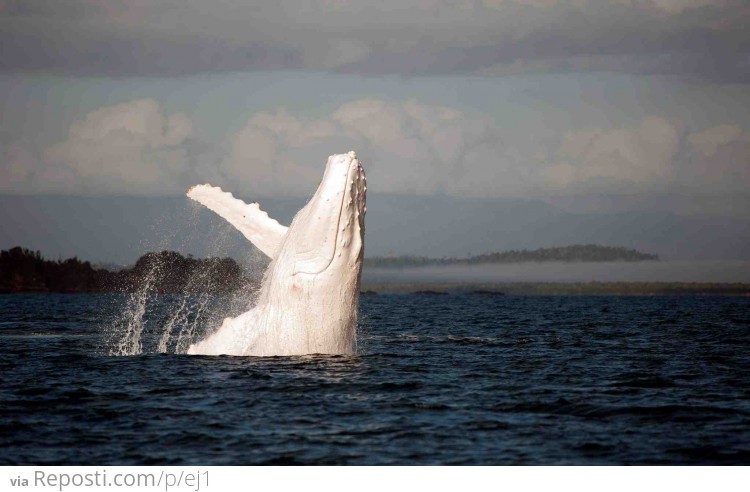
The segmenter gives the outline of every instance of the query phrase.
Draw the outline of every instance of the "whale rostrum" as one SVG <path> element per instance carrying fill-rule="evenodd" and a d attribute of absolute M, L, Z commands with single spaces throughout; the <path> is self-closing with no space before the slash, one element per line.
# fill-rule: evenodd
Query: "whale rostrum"
<path fill-rule="evenodd" d="M 366 182 L 364 171 L 354 151 L 348 153 L 329 156 L 321 183 L 312 198 L 296 215 L 289 227 L 285 227 L 262 211 L 257 203 L 247 204 L 216 187 L 200 184 L 188 190 L 186 195 L 223 217 L 272 260 L 264 275 L 254 308 L 234 318 L 226 318 L 216 332 L 189 347 L 188 354 L 265 356 L 315 354 L 347 354 L 353 352 L 356 333 L 358 301 L 364 245 Z"/>

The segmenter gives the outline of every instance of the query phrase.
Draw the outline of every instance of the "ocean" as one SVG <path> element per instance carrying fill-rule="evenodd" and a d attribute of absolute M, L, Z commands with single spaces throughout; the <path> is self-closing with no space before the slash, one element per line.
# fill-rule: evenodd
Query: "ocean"
<path fill-rule="evenodd" d="M 256 464 L 449 465 L 750 464 L 750 297 L 535 297 L 464 295 L 362 295 L 357 353 L 349 356 L 251 357 L 209 357 L 157 352 L 165 318 L 199 325 L 197 317 L 169 318 L 185 298 L 164 295 L 145 307 L 141 355 L 110 356 L 119 334 L 114 327 L 133 299 L 116 295 L 0 295 L 0 374 L 0 465 L 247 465 Z M 175 333 L 198 334 L 182 327 L 173 326 Z M 172 352 L 180 346 L 173 340 L 165 346 Z M 215 305 L 230 306 L 218 297 Z"/>

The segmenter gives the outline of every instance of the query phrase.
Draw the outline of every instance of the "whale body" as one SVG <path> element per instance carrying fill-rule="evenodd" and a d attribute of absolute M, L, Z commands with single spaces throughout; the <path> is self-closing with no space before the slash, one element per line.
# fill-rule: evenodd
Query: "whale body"
<path fill-rule="evenodd" d="M 190 346 L 187 354 L 272 356 L 314 354 L 347 354 L 353 352 L 357 325 L 357 313 L 364 245 L 366 184 L 365 173 L 354 151 L 344 154 L 332 155 L 328 159 L 322 181 L 311 199 L 296 215 L 289 227 L 283 226 L 260 209 L 257 203 L 247 204 L 216 187 L 201 184 L 188 190 L 187 196 L 212 210 L 232 224 L 261 251 L 272 259 L 265 273 L 254 308 L 234 318 L 226 318 L 218 330 L 203 340 Z"/>

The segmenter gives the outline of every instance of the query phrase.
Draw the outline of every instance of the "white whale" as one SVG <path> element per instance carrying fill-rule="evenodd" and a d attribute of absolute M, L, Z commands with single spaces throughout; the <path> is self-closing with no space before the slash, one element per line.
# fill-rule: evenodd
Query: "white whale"
<path fill-rule="evenodd" d="M 329 354 L 347 354 L 353 352 L 357 322 L 357 312 L 364 244 L 366 183 L 364 171 L 354 152 L 329 156 L 322 180 L 314 196 L 296 215 L 287 229 L 260 209 L 257 203 L 246 204 L 218 188 L 207 185 L 195 186 L 188 191 L 187 196 L 201 203 L 231 223 L 249 240 L 272 260 L 265 273 L 255 308 L 234 318 L 227 318 L 215 333 L 189 347 L 187 354 L 272 356 L 276 355 Z"/>

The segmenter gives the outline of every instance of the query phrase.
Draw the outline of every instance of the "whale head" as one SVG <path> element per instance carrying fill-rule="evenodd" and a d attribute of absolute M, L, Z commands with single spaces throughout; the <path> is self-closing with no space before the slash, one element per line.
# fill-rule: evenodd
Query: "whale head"
<path fill-rule="evenodd" d="M 276 329 L 275 341 L 264 348 L 252 348 L 253 353 L 268 354 L 291 353 L 351 353 L 354 345 L 364 243 L 364 227 L 366 184 L 364 171 L 354 152 L 330 156 L 321 182 L 312 198 L 295 216 L 273 261 L 267 271 L 258 304 L 262 306 L 257 323 L 266 333 Z"/>
<path fill-rule="evenodd" d="M 332 155 L 328 159 L 323 177 L 315 193 L 304 208 L 300 210 L 293 220 L 277 262 L 283 262 L 292 268 L 288 273 L 302 281 L 310 277 L 315 277 L 319 280 L 327 279 L 334 282 L 344 282 L 348 277 L 360 275 L 364 241 L 364 224 L 366 192 L 366 178 L 362 167 L 354 152 L 344 154 Z"/>

